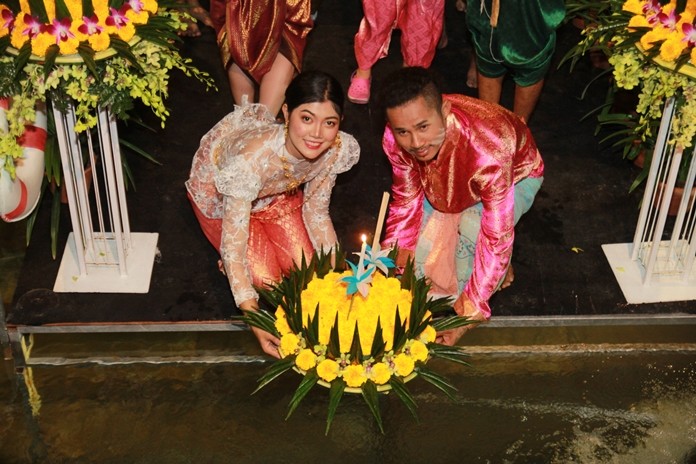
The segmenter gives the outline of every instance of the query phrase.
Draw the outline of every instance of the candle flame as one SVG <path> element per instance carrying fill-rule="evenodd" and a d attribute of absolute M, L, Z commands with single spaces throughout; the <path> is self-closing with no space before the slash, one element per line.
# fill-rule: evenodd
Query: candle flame
<path fill-rule="evenodd" d="M 366 234 L 362 234 L 361 236 L 361 240 L 364 244 L 365 243 L 367 238 Z"/>

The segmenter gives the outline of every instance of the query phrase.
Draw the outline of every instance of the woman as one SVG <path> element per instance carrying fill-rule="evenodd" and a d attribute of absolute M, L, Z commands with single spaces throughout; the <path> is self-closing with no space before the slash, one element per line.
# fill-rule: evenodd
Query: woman
<path fill-rule="evenodd" d="M 224 25 L 218 33 L 218 44 L 228 76 L 233 97 L 236 104 L 240 104 L 245 97 L 254 102 L 258 102 L 266 106 L 271 113 L 276 117 L 283 102 L 285 90 L 295 74 L 300 71 L 307 37 L 313 26 L 310 0 L 236 0 L 224 2 Z M 220 4 L 215 1 L 211 5 L 213 17 L 219 16 Z"/>
<path fill-rule="evenodd" d="M 279 281 L 282 274 L 318 249 L 331 250 L 338 240 L 329 215 L 330 197 L 337 175 L 348 170 L 359 160 L 359 145 L 353 137 L 338 130 L 343 114 L 344 95 L 340 84 L 328 74 L 316 71 L 299 74 L 288 86 L 282 108 L 286 124 L 279 124 L 265 106 L 256 103 L 237 107 L 202 138 L 201 144 L 194 157 L 190 177 L 186 185 L 195 213 L 206 236 L 221 254 L 222 262 L 238 307 L 243 310 L 258 310 L 258 293 L 252 287 Z M 264 351 L 278 358 L 278 339 L 260 329 L 252 328 Z"/>

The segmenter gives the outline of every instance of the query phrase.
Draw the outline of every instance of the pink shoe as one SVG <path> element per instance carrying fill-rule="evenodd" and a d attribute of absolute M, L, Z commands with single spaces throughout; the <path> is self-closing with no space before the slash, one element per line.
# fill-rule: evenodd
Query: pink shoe
<path fill-rule="evenodd" d="M 370 90 L 371 78 L 361 78 L 356 76 L 356 71 L 351 76 L 351 82 L 347 93 L 347 97 L 350 102 L 357 104 L 367 104 L 370 97 Z"/>

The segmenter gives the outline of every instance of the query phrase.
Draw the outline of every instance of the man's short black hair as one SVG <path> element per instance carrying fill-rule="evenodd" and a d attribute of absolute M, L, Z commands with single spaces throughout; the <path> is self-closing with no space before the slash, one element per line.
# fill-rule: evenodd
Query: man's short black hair
<path fill-rule="evenodd" d="M 398 70 L 389 75 L 385 80 L 381 90 L 380 97 L 381 105 L 384 111 L 401 106 L 422 96 L 430 106 L 435 108 L 440 112 L 442 104 L 442 94 L 440 86 L 436 78 L 432 72 L 422 67 L 406 67 Z"/>

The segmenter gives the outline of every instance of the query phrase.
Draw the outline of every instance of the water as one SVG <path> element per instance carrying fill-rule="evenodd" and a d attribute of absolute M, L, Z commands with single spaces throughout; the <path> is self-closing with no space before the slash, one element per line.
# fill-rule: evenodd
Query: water
<path fill-rule="evenodd" d="M 329 434 L 324 434 L 328 390 L 316 387 L 287 421 L 284 417 L 299 376 L 289 372 L 253 396 L 256 380 L 268 365 L 258 357 L 241 355 L 251 342 L 243 335 L 203 334 L 170 335 L 168 341 L 151 335 L 100 334 L 97 339 L 83 336 L 77 344 L 67 335 L 37 338 L 32 354 L 37 364 L 18 377 L 6 361 L 0 383 L 0 463 L 309 463 L 320 462 L 345 463 L 696 463 L 696 350 L 693 345 L 610 349 L 597 345 L 590 347 L 552 347 L 542 350 L 475 349 L 468 368 L 440 363 L 436 367 L 460 389 L 453 402 L 418 378 L 408 384 L 419 405 L 419 422 L 415 421 L 398 399 L 389 394 L 380 398 L 385 431 L 382 435 L 359 395 L 344 397 Z M 32 413 L 31 400 L 38 409 L 38 416 Z"/>

